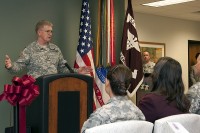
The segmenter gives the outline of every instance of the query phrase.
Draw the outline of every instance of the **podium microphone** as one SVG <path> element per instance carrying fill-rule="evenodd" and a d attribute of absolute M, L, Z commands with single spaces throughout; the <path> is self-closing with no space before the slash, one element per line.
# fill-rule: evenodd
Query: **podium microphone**
<path fill-rule="evenodd" d="M 65 65 L 68 69 L 70 72 L 71 73 L 75 73 L 73 69 L 71 68 L 67 62 L 66 61 Z"/>

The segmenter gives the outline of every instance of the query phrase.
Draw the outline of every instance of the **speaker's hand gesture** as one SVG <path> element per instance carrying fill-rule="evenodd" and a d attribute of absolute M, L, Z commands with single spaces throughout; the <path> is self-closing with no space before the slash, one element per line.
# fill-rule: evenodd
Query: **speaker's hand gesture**
<path fill-rule="evenodd" d="M 12 67 L 12 63 L 10 57 L 7 55 L 5 55 L 5 67 L 8 69 Z"/>
<path fill-rule="evenodd" d="M 81 67 L 78 69 L 78 73 L 83 74 L 88 74 L 94 70 L 90 67 L 92 66 L 83 66 L 85 67 Z"/>

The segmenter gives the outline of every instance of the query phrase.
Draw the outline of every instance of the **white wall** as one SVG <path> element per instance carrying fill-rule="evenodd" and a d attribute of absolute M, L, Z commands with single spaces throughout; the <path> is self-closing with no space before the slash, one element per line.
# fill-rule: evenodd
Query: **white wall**
<path fill-rule="evenodd" d="M 165 52 L 166 50 L 165 56 L 169 56 L 179 61 L 182 66 L 183 74 L 183 78 L 186 89 L 187 91 L 188 87 L 188 40 L 196 40 L 200 41 L 200 22 L 191 21 L 164 17 L 153 15 L 134 12 L 134 13 L 138 35 L 140 41 L 152 42 L 165 43 Z M 133 7 L 134 9 L 134 4 Z"/>

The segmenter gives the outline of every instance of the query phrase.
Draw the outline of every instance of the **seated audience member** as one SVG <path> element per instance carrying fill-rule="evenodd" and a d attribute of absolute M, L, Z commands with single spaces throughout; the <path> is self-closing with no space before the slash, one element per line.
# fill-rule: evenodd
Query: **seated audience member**
<path fill-rule="evenodd" d="M 184 93 L 184 85 L 182 79 L 182 70 L 181 66 L 179 62 L 169 57 L 161 57 L 158 61 L 154 67 L 154 70 L 152 74 L 153 87 L 151 93 L 148 94 L 143 97 L 139 102 L 138 107 L 141 109 L 145 116 L 146 120 L 151 122 L 153 123 L 158 119 L 172 115 L 186 113 L 190 112 L 189 111 L 190 103 Z"/>
<path fill-rule="evenodd" d="M 200 53 L 198 53 L 195 55 L 196 61 L 197 61 L 195 65 L 191 66 L 190 69 L 189 77 L 191 77 L 189 79 L 190 83 L 189 81 L 190 85 L 191 86 L 196 83 L 200 81 L 200 75 L 197 74 L 196 71 L 198 64 L 200 61 L 200 55 L 199 57 Z"/>
<path fill-rule="evenodd" d="M 190 87 L 188 91 L 187 96 L 191 103 L 191 105 L 189 111 L 189 112 L 197 114 L 200 114 L 200 82 L 197 82 L 197 83 Z"/>
<path fill-rule="evenodd" d="M 134 120 L 145 120 L 145 118 L 143 114 L 139 108 L 135 105 L 134 105 L 132 101 L 127 99 L 127 91 L 130 86 L 130 81 L 132 76 L 131 71 L 128 67 L 125 66 L 120 64 L 113 67 L 109 70 L 107 75 L 105 88 L 106 92 L 110 97 L 109 101 L 104 105 L 91 114 L 88 120 L 84 122 L 81 132 L 85 132 L 86 129 L 105 124 L 112 123 L 119 121 Z"/>

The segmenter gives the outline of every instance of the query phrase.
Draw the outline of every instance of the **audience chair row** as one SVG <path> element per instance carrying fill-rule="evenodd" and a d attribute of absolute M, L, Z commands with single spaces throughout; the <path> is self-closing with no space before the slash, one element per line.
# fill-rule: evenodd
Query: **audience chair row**
<path fill-rule="evenodd" d="M 171 127 L 169 123 L 178 123 L 178 125 L 181 125 L 186 132 L 183 133 L 200 133 L 200 115 L 196 114 L 180 114 L 178 115 L 174 115 L 166 117 L 156 120 L 154 124 L 150 122 L 146 121 L 133 120 L 127 121 L 123 121 L 107 124 L 102 125 L 88 129 L 84 132 L 87 133 L 177 133 L 178 131 L 181 133 L 181 128 L 175 126 L 177 132 Z"/>

